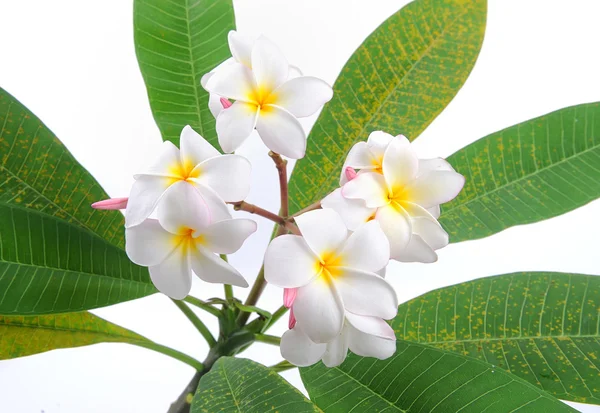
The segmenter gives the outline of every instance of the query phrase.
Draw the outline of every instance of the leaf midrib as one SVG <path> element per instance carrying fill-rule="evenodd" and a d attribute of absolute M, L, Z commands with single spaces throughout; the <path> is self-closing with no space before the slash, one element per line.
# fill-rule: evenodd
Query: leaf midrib
<path fill-rule="evenodd" d="M 443 341 L 414 341 L 408 338 L 403 338 L 404 340 L 418 343 L 423 344 L 433 345 L 446 344 L 459 344 L 473 342 L 493 342 L 506 341 L 529 340 L 534 340 L 538 339 L 543 340 L 551 339 L 562 340 L 573 340 L 573 338 L 596 338 L 600 339 L 600 333 L 595 334 L 587 335 L 575 335 L 545 336 L 528 336 L 512 337 L 500 338 L 496 337 L 492 338 L 470 339 L 459 340 Z"/>
<path fill-rule="evenodd" d="M 199 133 L 204 136 L 204 127 L 200 110 L 200 102 L 196 82 L 196 72 L 193 51 L 192 46 L 190 22 L 189 13 L 189 0 L 185 0 L 186 22 L 186 33 L 188 40 L 188 48 L 190 59 L 190 65 L 192 73 L 192 87 L 194 91 L 194 95 L 196 103 L 196 112 L 198 119 L 198 128 L 200 129 Z"/>

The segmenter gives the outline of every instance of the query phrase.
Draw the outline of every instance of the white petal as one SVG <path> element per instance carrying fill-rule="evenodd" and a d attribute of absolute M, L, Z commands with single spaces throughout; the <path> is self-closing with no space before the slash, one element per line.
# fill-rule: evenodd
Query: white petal
<path fill-rule="evenodd" d="M 138 176 L 131 189 L 125 214 L 126 227 L 131 227 L 141 224 L 145 219 L 149 217 L 156 207 L 160 199 L 168 189 L 172 181 L 170 178 L 146 175 Z"/>
<path fill-rule="evenodd" d="M 342 195 L 347 198 L 354 199 L 361 199 L 365 201 L 367 207 L 376 208 L 384 205 L 388 203 L 388 191 L 386 185 L 384 176 L 378 173 L 372 172 L 358 174 L 353 180 L 346 183 L 342 188 Z"/>
<path fill-rule="evenodd" d="M 209 99 L 208 106 L 211 113 L 215 118 L 215 120 L 222 111 L 223 111 L 223 106 L 221 103 L 221 97 L 216 94 L 212 93 L 210 94 L 209 95 Z"/>
<path fill-rule="evenodd" d="M 307 212 L 295 218 L 296 223 L 307 244 L 317 257 L 321 257 L 325 254 L 332 253 L 338 250 L 346 240 L 348 236 L 348 231 L 340 215 L 331 209 L 322 209 Z"/>
<path fill-rule="evenodd" d="M 267 147 L 272 151 L 292 159 L 299 159 L 304 156 L 306 148 L 306 135 L 302 126 L 299 122 L 293 115 L 283 108 L 272 105 L 266 105 L 260 111 L 256 125 L 256 128 L 261 138 Z"/>
<path fill-rule="evenodd" d="M 125 229 L 126 249 L 127 255 L 131 261 L 139 265 L 148 267 L 159 264 L 169 255 L 176 245 L 173 241 L 174 235 L 166 231 L 162 228 L 157 220 L 152 219 L 148 219 L 139 225 Z"/>
<path fill-rule="evenodd" d="M 342 196 L 342 189 L 338 188 L 322 200 L 321 203 L 322 208 L 330 208 L 337 212 L 342 218 L 345 224 L 349 230 L 353 231 L 366 222 L 372 217 L 374 216 L 376 209 L 366 207 L 364 201 L 357 199 L 349 199 Z"/>
<path fill-rule="evenodd" d="M 367 145 L 369 150 L 374 158 L 378 161 L 379 165 L 382 164 L 385 151 L 392 140 L 395 138 L 391 135 L 382 131 L 373 131 L 369 136 L 367 141 Z"/>
<path fill-rule="evenodd" d="M 301 70 L 297 66 L 291 65 L 290 64 L 289 69 L 288 80 L 303 76 L 303 74 Z"/>
<path fill-rule="evenodd" d="M 229 209 L 225 203 L 218 195 L 214 190 L 207 186 L 199 183 L 194 183 L 194 185 L 197 190 L 201 195 L 208 208 L 211 223 L 217 222 L 223 220 L 231 219 L 232 217 L 231 213 Z"/>
<path fill-rule="evenodd" d="M 431 159 L 420 159 L 419 162 L 419 172 L 418 170 L 419 175 L 427 172 L 434 171 L 454 171 L 453 167 L 446 161 L 441 158 L 435 158 Z"/>
<path fill-rule="evenodd" d="M 250 219 L 231 219 L 217 222 L 205 229 L 202 235 L 204 239 L 206 248 L 213 252 L 220 254 L 231 254 L 239 250 L 244 242 L 250 235 L 256 231 L 257 227 L 256 222 Z"/>
<path fill-rule="evenodd" d="M 329 342 L 339 335 L 343 326 L 344 318 L 344 306 L 341 298 L 335 287 L 334 283 L 328 282 L 321 276 L 308 284 L 299 288 L 293 306 L 293 311 L 298 323 L 302 326 L 302 329 L 313 342 L 318 343 L 325 343 Z"/>
<path fill-rule="evenodd" d="M 234 58 L 240 63 L 251 69 L 251 57 L 252 47 L 254 43 L 254 39 L 250 38 L 233 30 L 228 33 L 228 41 L 231 53 Z"/>
<path fill-rule="evenodd" d="M 190 251 L 190 259 L 192 268 L 195 274 L 201 279 L 206 282 L 213 283 L 227 284 L 242 287 L 248 287 L 248 283 L 240 273 L 233 267 L 218 256 L 200 247 Z"/>
<path fill-rule="evenodd" d="M 296 117 L 306 117 L 312 115 L 333 97 L 333 91 L 330 85 L 318 78 L 309 76 L 295 78 L 286 82 L 277 88 L 273 93 L 275 97 L 277 105 L 284 108 Z"/>
<path fill-rule="evenodd" d="M 377 317 L 362 316 L 346 311 L 346 318 L 352 327 L 366 334 L 388 339 L 395 340 L 395 336 L 394 331 L 388 323 L 382 319 Z"/>
<path fill-rule="evenodd" d="M 202 87 L 205 89 L 209 79 L 214 75 L 214 71 L 210 71 L 212 72 L 205 73 L 201 78 L 200 82 Z"/>
<path fill-rule="evenodd" d="M 377 336 L 366 334 L 354 328 L 350 327 L 348 332 L 349 338 L 349 347 L 351 351 L 357 355 L 364 357 L 374 357 L 383 360 L 392 356 L 396 350 L 396 340 L 392 339 L 382 338 Z"/>
<path fill-rule="evenodd" d="M 147 168 L 140 174 L 133 175 L 136 180 L 143 175 L 150 175 L 161 176 L 176 177 L 177 175 L 173 173 L 173 169 L 176 169 L 180 164 L 180 151 L 171 141 L 165 141 L 162 145 L 160 156 L 152 165 Z"/>
<path fill-rule="evenodd" d="M 259 111 L 257 106 L 253 104 L 249 104 L 241 101 L 236 101 L 233 105 L 226 110 L 221 111 L 216 121 L 216 129 L 220 146 L 225 153 L 230 153 L 238 149 L 241 144 L 247 139 L 255 128 L 258 117 Z"/>
<path fill-rule="evenodd" d="M 158 265 L 149 267 L 150 276 L 153 283 L 159 291 L 174 299 L 183 299 L 189 294 L 191 287 L 191 271 L 189 259 L 187 254 L 185 248 L 178 247 L 163 261 Z"/>
<path fill-rule="evenodd" d="M 286 331 L 281 338 L 280 349 L 282 357 L 296 366 L 303 367 L 309 366 L 318 362 L 322 357 L 326 349 L 327 344 L 321 344 L 313 343 L 297 326 L 296 328 Z"/>
<path fill-rule="evenodd" d="M 392 255 L 392 259 L 402 262 L 411 262 L 432 263 L 437 261 L 438 257 L 434 250 L 424 241 L 422 237 L 416 234 L 413 234 L 409 243 L 406 247 Z"/>
<path fill-rule="evenodd" d="M 249 102 L 254 102 L 256 86 L 252 72 L 248 67 L 238 63 L 229 65 L 225 65 L 216 70 L 212 76 L 206 81 L 206 90 L 217 95 L 238 101 Z"/>
<path fill-rule="evenodd" d="M 323 363 L 329 368 L 337 366 L 343 363 L 347 355 L 348 349 L 348 343 L 349 339 L 348 332 L 348 327 L 344 327 L 341 332 L 340 335 L 333 340 L 331 342 L 327 343 L 326 350 L 322 357 Z"/>
<path fill-rule="evenodd" d="M 182 165 L 192 165 L 194 166 L 206 160 L 220 155 L 219 151 L 217 150 L 199 134 L 188 125 L 186 125 L 183 129 L 180 136 L 181 158 Z"/>
<path fill-rule="evenodd" d="M 345 173 L 345 170 L 348 166 L 354 169 L 372 169 L 378 166 L 378 161 L 372 154 L 366 142 L 358 142 L 351 148 L 343 165 L 340 180 L 340 186 L 343 186 L 348 180 Z"/>
<path fill-rule="evenodd" d="M 456 197 L 463 187 L 465 180 L 463 176 L 455 172 L 447 171 L 432 171 L 421 175 L 406 188 L 407 198 L 406 200 L 419 205 L 425 208 L 430 208 L 436 205 L 442 204 L 451 200 Z"/>
<path fill-rule="evenodd" d="M 400 140 L 393 139 L 386 150 L 383 159 L 383 172 L 389 191 L 395 191 L 405 187 L 409 183 L 416 177 L 418 170 L 419 163 L 416 154 L 410 145 L 403 144 Z"/>
<path fill-rule="evenodd" d="M 418 205 L 410 203 L 402 203 L 402 206 L 407 213 L 411 216 L 412 230 L 413 234 L 420 235 L 427 244 L 434 250 L 435 250 L 445 247 L 449 242 L 449 236 L 431 213 Z"/>
<path fill-rule="evenodd" d="M 293 288 L 300 287 L 307 284 L 316 276 L 319 269 L 317 266 L 318 259 L 309 248 L 305 240 L 301 236 L 287 234 L 278 237 L 272 240 L 265 253 L 264 268 L 265 279 L 270 283 L 283 288 Z"/>
<path fill-rule="evenodd" d="M 251 52 L 252 70 L 256 79 L 256 83 L 260 89 L 272 91 L 287 80 L 289 71 L 289 65 L 285 57 L 279 48 L 275 44 L 265 37 L 261 35 L 254 45 Z"/>
<path fill-rule="evenodd" d="M 427 208 L 427 211 L 436 219 L 438 219 L 439 218 L 441 214 L 441 210 L 439 205 L 436 205 L 430 208 Z"/>
<path fill-rule="evenodd" d="M 343 265 L 349 267 L 365 271 L 374 272 L 378 271 L 385 267 L 388 263 L 390 258 L 390 251 L 389 242 L 379 223 L 373 220 L 362 225 L 351 235 L 345 243 L 340 254 L 343 258 Z"/>
<path fill-rule="evenodd" d="M 246 198 L 250 190 L 252 168 L 250 163 L 245 157 L 238 155 L 223 155 L 206 160 L 198 165 L 196 169 L 199 171 L 199 176 L 193 180 L 210 187 L 226 202 L 235 202 L 240 201 Z"/>
<path fill-rule="evenodd" d="M 182 234 L 187 233 L 190 229 L 202 232 L 208 225 L 210 217 L 207 205 L 200 194 L 193 185 L 184 181 L 179 181 L 172 185 L 169 190 L 164 195 L 158 208 L 158 219 L 162 227 L 166 230 L 174 234 Z"/>
<path fill-rule="evenodd" d="M 390 244 L 390 253 L 391 257 L 397 256 L 398 253 L 407 246 L 411 238 L 412 230 L 410 219 L 406 213 L 402 208 L 396 208 L 391 205 L 387 205 L 378 209 L 376 215 L 376 219 L 379 223 L 383 231 L 386 235 Z"/>
<path fill-rule="evenodd" d="M 373 316 L 388 319 L 393 318 L 397 313 L 398 300 L 394 289 L 385 279 L 373 273 L 345 267 L 337 267 L 341 273 L 335 279 L 335 285 L 341 296 L 346 310 L 359 315 Z"/>

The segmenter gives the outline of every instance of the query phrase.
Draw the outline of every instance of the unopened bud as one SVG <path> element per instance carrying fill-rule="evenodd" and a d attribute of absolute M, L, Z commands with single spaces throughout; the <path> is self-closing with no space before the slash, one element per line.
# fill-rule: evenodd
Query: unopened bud
<path fill-rule="evenodd" d="M 295 299 L 297 295 L 297 288 L 285 288 L 284 291 L 284 295 L 283 299 L 284 305 L 287 308 L 291 308 Z"/>
<path fill-rule="evenodd" d="M 227 99 L 227 98 L 222 97 L 221 96 L 220 101 L 224 109 L 227 109 L 233 105 L 234 104 Z"/>
<path fill-rule="evenodd" d="M 351 167 L 346 167 L 345 172 L 344 170 L 347 180 L 350 181 L 357 177 L 357 172 Z"/>
<path fill-rule="evenodd" d="M 293 312 L 293 309 L 290 309 L 290 313 L 288 325 L 289 329 L 293 329 L 296 324 L 296 319 Z"/>
<path fill-rule="evenodd" d="M 91 205 L 92 208 L 102 210 L 118 210 L 125 209 L 127 206 L 128 200 L 127 196 L 122 198 L 113 198 L 96 202 Z"/>

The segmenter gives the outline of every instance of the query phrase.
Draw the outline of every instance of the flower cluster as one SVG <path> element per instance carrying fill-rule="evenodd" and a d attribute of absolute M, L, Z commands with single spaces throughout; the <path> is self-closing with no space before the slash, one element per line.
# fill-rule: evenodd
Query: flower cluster
<path fill-rule="evenodd" d="M 437 260 L 436 250 L 448 245 L 448 235 L 437 221 L 441 204 L 453 199 L 464 186 L 464 178 L 442 159 L 419 159 L 405 136 L 394 137 L 384 132 L 372 132 L 367 142 L 359 142 L 350 150 L 341 172 L 340 187 L 320 201 L 320 208 L 294 217 L 278 216 L 255 206 L 245 210 L 272 219 L 292 234 L 279 235 L 270 243 L 264 258 L 265 281 L 284 289 L 284 305 L 290 309 L 289 329 L 281 338 L 281 352 L 284 358 L 298 366 L 307 366 L 322 360 L 327 367 L 342 364 L 349 350 L 359 355 L 386 359 L 396 351 L 395 334 L 386 321 L 396 316 L 398 301 L 395 291 L 384 277 L 389 260 L 430 263 Z M 217 255 L 235 253 L 256 229 L 256 223 L 248 219 L 233 219 L 226 203 L 242 204 L 250 189 L 251 164 L 242 156 L 231 154 L 222 155 L 187 125 L 181 133 L 180 148 L 166 141 L 159 159 L 144 172 L 137 175 L 129 197 L 102 201 L 92 206 L 102 209 L 126 209 L 126 251 L 133 262 L 148 267 L 152 281 L 161 292 L 175 299 L 183 299 L 190 292 L 192 271 L 204 281 L 242 286 L 248 285 L 242 275 Z M 267 38 L 248 39 L 233 31 L 228 34 L 232 57 L 202 77 L 201 84 L 210 93 L 209 108 L 215 117 L 219 144 L 226 154 L 233 152 L 256 130 L 265 144 L 281 162 L 280 154 L 297 160 L 305 155 L 306 135 L 297 118 L 311 115 L 332 98 L 332 88 L 320 79 L 306 76 L 289 64 L 279 49 Z M 288 196 L 285 175 L 280 170 L 282 201 Z"/>

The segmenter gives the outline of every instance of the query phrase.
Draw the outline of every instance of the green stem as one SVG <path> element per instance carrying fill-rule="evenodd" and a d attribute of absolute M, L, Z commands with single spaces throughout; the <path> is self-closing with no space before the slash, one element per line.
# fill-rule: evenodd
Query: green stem
<path fill-rule="evenodd" d="M 234 301 L 233 300 L 234 296 L 233 291 L 233 289 L 231 285 L 225 284 L 224 287 L 225 297 L 228 302 Z"/>
<path fill-rule="evenodd" d="M 282 361 L 272 366 L 269 368 L 277 372 L 280 372 L 292 369 L 298 367 L 294 365 L 285 360 Z"/>
<path fill-rule="evenodd" d="M 196 314 L 183 302 L 178 300 L 171 299 L 174 303 L 186 316 L 194 326 L 195 326 L 205 339 L 211 348 L 216 344 L 216 341 L 212 335 L 209 330 Z"/>
<path fill-rule="evenodd" d="M 205 302 L 204 301 L 192 296 L 188 296 L 182 301 L 184 301 L 197 307 L 217 317 L 221 316 L 220 315 L 220 311 L 216 308 L 209 304 Z"/>
<path fill-rule="evenodd" d="M 135 343 L 136 345 L 164 354 L 180 361 L 189 365 L 198 371 L 202 371 L 204 367 L 202 363 L 195 359 L 185 354 L 171 348 L 152 342 L 140 341 Z"/>
<path fill-rule="evenodd" d="M 289 309 L 286 307 L 282 305 L 281 307 L 274 312 L 269 322 L 269 323 L 264 330 L 265 332 L 275 324 L 282 316 L 286 314 Z"/>
<path fill-rule="evenodd" d="M 281 338 L 275 336 L 263 334 L 254 334 L 254 337 L 255 341 L 278 346 L 280 345 Z"/>

